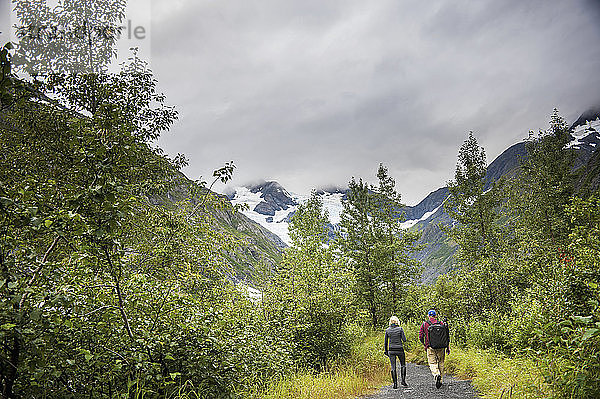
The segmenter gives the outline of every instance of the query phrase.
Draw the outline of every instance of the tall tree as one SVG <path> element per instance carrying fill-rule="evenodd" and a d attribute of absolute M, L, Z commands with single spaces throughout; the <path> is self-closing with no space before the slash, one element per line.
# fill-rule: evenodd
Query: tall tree
<path fill-rule="evenodd" d="M 401 209 L 400 195 L 395 191 L 395 183 L 384 166 L 380 165 L 378 171 L 379 186 L 375 186 L 351 179 L 349 184 L 348 199 L 344 204 L 341 223 L 344 235 L 339 240 L 344 255 L 354 270 L 357 296 L 370 315 L 372 326 L 378 326 L 383 317 L 387 316 L 389 312 L 399 309 L 401 291 L 404 286 L 411 283 L 417 272 L 418 263 L 411 259 L 408 254 L 415 249 L 415 243 L 418 238 L 418 234 L 401 229 L 404 218 Z"/>
<path fill-rule="evenodd" d="M 486 178 L 487 168 L 485 151 L 478 143 L 471 131 L 459 151 L 454 181 L 447 182 L 450 194 L 444 205 L 445 209 L 456 222 L 448 231 L 450 236 L 460 246 L 456 258 L 460 271 L 456 276 L 459 287 L 466 294 L 461 301 L 465 302 L 462 311 L 468 314 L 476 310 L 492 310 L 505 309 L 511 293 L 511 275 L 504 270 L 504 264 L 498 260 L 504 248 L 506 238 L 510 235 L 500 221 L 503 215 L 502 200 L 502 181 L 490 182 L 486 191 Z"/>
<path fill-rule="evenodd" d="M 284 331 L 290 335 L 289 341 L 292 345 L 293 356 L 300 365 L 320 370 L 324 368 L 327 362 L 337 356 L 342 356 L 348 353 L 348 333 L 345 328 L 347 317 L 351 315 L 351 309 L 348 305 L 351 301 L 350 295 L 351 277 L 333 257 L 333 249 L 328 243 L 327 229 L 328 215 L 319 196 L 313 191 L 309 200 L 298 208 L 292 219 L 289 228 L 292 246 L 286 250 L 283 261 L 274 274 L 270 286 L 265 295 L 265 305 L 278 321 L 284 325 Z"/>
<path fill-rule="evenodd" d="M 401 309 L 402 297 L 407 287 L 414 283 L 420 268 L 420 263 L 409 255 L 417 249 L 416 242 L 420 236 L 419 232 L 402 228 L 402 223 L 405 219 L 402 209 L 404 205 L 401 201 L 401 195 L 395 191 L 395 180 L 388 173 L 388 169 L 380 163 L 377 175 L 379 181 L 377 189 L 371 189 L 375 205 L 373 212 L 372 222 L 375 223 L 375 231 L 378 238 L 376 246 L 377 258 L 382 267 L 382 278 L 387 288 L 383 294 L 385 307 L 388 312 L 395 314 Z"/>
<path fill-rule="evenodd" d="M 516 181 L 509 205 L 515 214 L 515 219 L 519 221 L 518 228 L 518 234 L 529 236 L 526 241 L 534 242 L 539 240 L 554 248 L 564 248 L 568 242 L 569 222 L 564 209 L 569 202 L 574 192 L 574 174 L 573 170 L 575 157 L 574 149 L 568 146 L 571 139 L 567 123 L 559 114 L 555 108 L 551 117 L 549 129 L 540 131 L 535 136 L 531 131 L 527 146 L 527 157 L 522 159 L 521 166 L 521 176 Z"/>
<path fill-rule="evenodd" d="M 354 272 L 356 283 L 355 287 L 357 298 L 367 310 L 371 318 L 371 322 L 374 327 L 379 325 L 379 311 L 381 306 L 380 289 L 380 284 L 382 273 L 381 265 L 377 260 L 377 255 L 375 249 L 377 238 L 371 219 L 374 207 L 373 198 L 370 192 L 369 186 L 360 179 L 358 183 L 353 177 L 349 183 L 349 190 L 347 194 L 347 200 L 343 205 L 343 211 L 341 215 L 341 223 L 343 234 L 340 243 L 344 255 Z"/>
<path fill-rule="evenodd" d="M 52 7 L 47 0 L 12 0 L 15 14 L 17 18 L 16 33 L 19 43 L 15 54 L 14 61 L 19 70 L 26 72 L 30 75 L 69 74 L 73 73 L 84 74 L 96 74 L 106 72 L 108 65 L 116 55 L 115 46 L 116 40 L 122 30 L 120 26 L 125 16 L 126 0 L 62 0 Z"/>
<path fill-rule="evenodd" d="M 450 231 L 450 235 L 459 245 L 459 258 L 465 265 L 476 262 L 484 257 L 489 257 L 498 250 L 499 242 L 499 227 L 497 223 L 500 215 L 500 201 L 499 190 L 495 184 L 491 184 L 488 190 L 485 190 L 487 168 L 485 150 L 479 144 L 471 131 L 459 151 L 454 181 L 447 182 L 450 194 L 444 205 L 448 213 L 457 223 Z"/>

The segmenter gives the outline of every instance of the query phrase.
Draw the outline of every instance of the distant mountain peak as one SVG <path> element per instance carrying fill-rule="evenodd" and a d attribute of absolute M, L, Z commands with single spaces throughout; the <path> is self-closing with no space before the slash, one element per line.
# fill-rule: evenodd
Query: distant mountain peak
<path fill-rule="evenodd" d="M 341 194 L 345 195 L 350 190 L 346 187 L 332 186 L 325 186 L 315 190 L 318 195 L 329 194 Z"/>
<path fill-rule="evenodd" d="M 288 229 L 290 221 L 300 204 L 305 203 L 309 198 L 311 194 L 291 194 L 276 181 L 261 181 L 235 188 L 233 194 L 229 196 L 233 204 L 246 204 L 249 208 L 241 212 L 246 216 L 279 236 L 286 244 L 291 245 Z M 333 186 L 327 186 L 316 191 L 323 201 L 323 207 L 329 215 L 328 233 L 330 237 L 334 236 L 335 232 L 339 230 L 340 215 L 343 207 L 342 203 L 348 190 Z"/>
<path fill-rule="evenodd" d="M 286 210 L 291 206 L 299 205 L 292 197 L 280 184 L 275 181 L 266 181 L 262 183 L 245 187 L 252 193 L 260 195 L 261 201 L 254 207 L 254 211 L 263 215 L 267 215 L 273 217 L 277 211 Z"/>
<path fill-rule="evenodd" d="M 286 191 L 277 181 L 271 180 L 263 180 L 258 182 L 250 183 L 244 186 L 248 188 L 248 189 L 255 193 L 264 189 L 269 190 L 275 190 Z"/>
<path fill-rule="evenodd" d="M 584 126 L 588 124 L 588 122 L 593 121 L 600 118 L 600 105 L 592 107 L 587 110 L 581 114 L 575 122 L 571 125 L 570 130 L 574 130 L 579 126 Z"/>

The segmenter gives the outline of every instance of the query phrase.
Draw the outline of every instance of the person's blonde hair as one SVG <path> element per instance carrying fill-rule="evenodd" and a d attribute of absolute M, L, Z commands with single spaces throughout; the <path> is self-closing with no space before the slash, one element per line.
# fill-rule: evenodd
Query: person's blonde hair
<path fill-rule="evenodd" d="M 389 322 L 389 326 L 393 325 L 394 324 L 399 325 L 400 323 L 399 324 L 399 319 L 395 316 L 391 316 Z"/>

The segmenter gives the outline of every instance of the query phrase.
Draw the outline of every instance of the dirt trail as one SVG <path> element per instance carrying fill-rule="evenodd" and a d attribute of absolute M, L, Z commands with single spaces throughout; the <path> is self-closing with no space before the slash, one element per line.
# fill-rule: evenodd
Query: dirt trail
<path fill-rule="evenodd" d="M 472 386 L 469 381 L 464 381 L 448 375 L 444 375 L 443 385 L 439 390 L 435 386 L 435 382 L 427 366 L 410 363 L 407 366 L 407 374 L 406 381 L 409 387 L 403 387 L 399 384 L 399 389 L 392 389 L 390 376 L 390 385 L 385 386 L 376 393 L 360 399 L 389 399 L 400 398 L 415 399 L 448 398 L 453 399 L 474 398 L 478 398 L 477 392 Z M 398 375 L 400 370 L 398 369 Z"/>

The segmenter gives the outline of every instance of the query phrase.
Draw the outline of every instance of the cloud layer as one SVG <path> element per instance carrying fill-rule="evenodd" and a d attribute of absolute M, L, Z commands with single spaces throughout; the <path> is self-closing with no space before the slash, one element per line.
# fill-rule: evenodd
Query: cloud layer
<path fill-rule="evenodd" d="M 276 180 L 291 191 L 307 192 L 312 188 L 329 185 L 344 186 L 353 175 L 374 182 L 378 163 L 387 164 L 406 203 L 414 203 L 452 177 L 458 149 L 472 129 L 487 152 L 489 162 L 508 146 L 527 136 L 527 130 L 545 128 L 554 106 L 571 122 L 585 109 L 600 102 L 600 16 L 598 4 L 592 1 L 401 1 L 307 0 L 299 1 L 263 0 L 226 1 L 154 0 L 152 11 L 152 64 L 163 91 L 182 114 L 179 123 L 159 141 L 169 154 L 184 153 L 191 161 L 185 172 L 189 177 L 210 176 L 212 170 L 233 159 L 237 166 L 233 185 L 262 178 Z"/>

